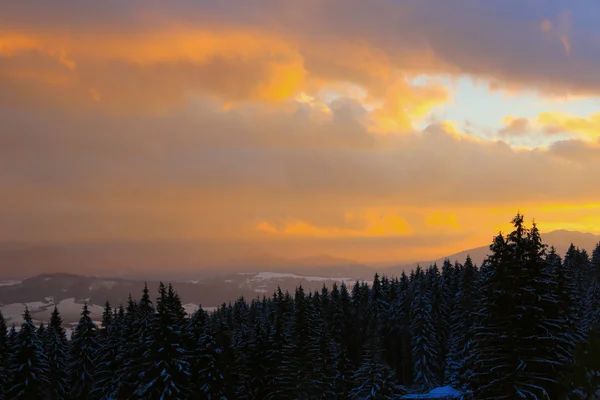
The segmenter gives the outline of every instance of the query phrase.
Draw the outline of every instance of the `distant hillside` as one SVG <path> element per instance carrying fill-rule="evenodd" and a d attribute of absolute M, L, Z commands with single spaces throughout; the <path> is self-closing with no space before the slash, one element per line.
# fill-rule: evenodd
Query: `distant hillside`
<path fill-rule="evenodd" d="M 56 272 L 98 276 L 115 276 L 131 279 L 172 280 L 195 279 L 238 272 L 271 271 L 311 274 L 316 270 L 322 276 L 353 276 L 368 279 L 373 276 L 373 270 L 367 266 L 354 261 L 324 255 L 295 259 L 274 256 L 265 252 L 257 252 L 252 246 L 235 243 L 193 243 L 189 242 L 175 243 L 158 243 L 146 242 L 134 243 L 125 242 L 121 243 L 28 244 L 0 244 L 0 279 L 20 279 L 50 272 Z"/>
<path fill-rule="evenodd" d="M 545 244 L 556 247 L 558 253 L 563 257 L 571 243 L 580 248 L 586 249 L 590 254 L 595 248 L 600 241 L 600 235 L 566 230 L 557 230 L 542 234 L 542 238 Z M 489 245 L 479 247 L 466 250 L 444 257 L 435 260 L 415 262 L 391 267 L 385 270 L 386 273 L 393 275 L 399 274 L 403 271 L 409 271 L 414 268 L 418 264 L 422 266 L 428 266 L 434 263 L 441 265 L 446 258 L 453 262 L 457 260 L 462 263 L 466 258 L 468 254 L 478 266 L 482 263 L 489 253 Z M 491 244 L 492 237 L 489 238 Z"/>
<path fill-rule="evenodd" d="M 23 280 L 0 281 L 0 309 L 10 323 L 20 323 L 26 305 L 35 319 L 41 321 L 47 321 L 54 305 L 59 306 L 65 322 L 70 323 L 78 320 L 83 302 L 88 302 L 93 318 L 100 319 L 103 304 L 108 300 L 114 306 L 121 304 L 125 305 L 130 294 L 135 298 L 139 298 L 145 283 L 143 280 L 133 280 L 118 278 L 103 278 L 61 273 L 55 274 L 43 274 Z M 187 312 L 193 312 L 199 305 L 210 309 L 225 303 L 233 302 L 241 296 L 249 301 L 254 298 L 270 297 L 279 288 L 292 293 L 300 285 L 307 291 L 319 290 L 325 285 L 330 288 L 334 283 L 351 285 L 362 278 L 352 275 L 331 277 L 320 274 L 303 275 L 286 272 L 264 272 L 240 272 L 202 280 L 170 281 L 186 306 Z M 152 300 L 156 298 L 158 281 L 147 281 Z"/>

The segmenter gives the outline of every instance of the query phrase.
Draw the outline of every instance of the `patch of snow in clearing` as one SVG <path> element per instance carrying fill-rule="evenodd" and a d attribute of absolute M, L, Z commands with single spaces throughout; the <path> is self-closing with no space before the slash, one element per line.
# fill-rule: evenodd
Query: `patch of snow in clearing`
<path fill-rule="evenodd" d="M 440 387 L 433 389 L 427 394 L 414 394 L 404 395 L 401 399 L 450 399 L 454 398 L 458 399 L 463 393 L 449 386 L 443 386 L 445 387 Z"/>
<path fill-rule="evenodd" d="M 229 279 L 224 281 L 226 283 L 232 283 L 233 281 Z"/>
<path fill-rule="evenodd" d="M 22 281 L 18 280 L 6 280 L 4 281 L 0 281 L 0 286 L 12 286 L 16 285 L 21 284 Z"/>
<path fill-rule="evenodd" d="M 49 297 L 45 297 L 44 300 L 47 302 L 53 302 L 54 298 L 53 296 L 47 296 Z"/>
<path fill-rule="evenodd" d="M 198 305 L 196 304 L 191 303 L 183 305 L 185 312 L 189 315 L 193 314 L 198 308 Z"/>
<path fill-rule="evenodd" d="M 44 281 L 47 281 L 52 280 L 52 277 L 48 277 L 44 278 Z"/>
<path fill-rule="evenodd" d="M 19 325 L 24 322 L 23 317 L 26 306 L 31 314 L 38 312 L 52 305 L 47 303 L 41 302 L 30 302 L 28 303 L 17 303 L 7 304 L 0 307 L 0 310 L 6 319 L 10 321 L 10 323 L 15 323 Z"/>
<path fill-rule="evenodd" d="M 238 275 L 252 275 L 255 273 L 251 272 L 239 272 Z"/>
<path fill-rule="evenodd" d="M 309 281 L 336 281 L 353 282 L 356 280 L 354 278 L 340 277 L 326 277 L 304 276 L 298 275 L 291 273 L 262 272 L 256 274 L 253 280 L 284 279 L 301 279 Z"/>
<path fill-rule="evenodd" d="M 259 293 L 267 293 L 268 291 L 268 290 L 261 288 L 256 288 L 254 291 L 254 292 Z"/>
<path fill-rule="evenodd" d="M 74 298 L 67 298 L 58 303 L 57 307 L 61 314 L 74 313 L 81 313 L 83 307 L 83 303 L 76 303 Z M 93 316 L 97 315 L 100 316 L 103 311 L 103 307 L 96 305 L 88 304 L 88 309 Z"/>

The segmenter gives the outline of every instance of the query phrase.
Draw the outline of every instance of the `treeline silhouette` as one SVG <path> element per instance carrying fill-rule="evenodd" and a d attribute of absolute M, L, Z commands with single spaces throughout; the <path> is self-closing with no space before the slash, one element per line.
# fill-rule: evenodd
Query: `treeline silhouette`
<path fill-rule="evenodd" d="M 358 282 L 350 289 L 343 284 L 308 294 L 299 286 L 293 295 L 278 290 L 272 296 L 224 304 L 210 315 L 201 308 L 188 317 L 173 286 L 160 284 L 157 301 L 153 301 L 146 286 L 139 301 L 130 298 L 127 304 L 113 308 L 107 302 L 99 328 L 92 320 L 86 304 L 70 339 L 66 335 L 59 312 L 55 307 L 48 325 L 35 326 L 26 308 L 21 329 L 8 328 L 0 314 L 0 399 L 395 399 L 408 392 L 425 392 L 437 386 L 449 385 L 477 399 L 591 399 L 600 387 L 600 347 L 596 333 L 600 317 L 600 243 L 591 255 L 571 245 L 564 259 L 543 244 L 537 226 L 525 227 L 522 214 L 513 219 L 514 230 L 505 236 L 499 234 L 490 246 L 490 255 L 479 269 L 468 257 L 463 264 L 447 261 L 441 266 L 420 267 L 399 277 L 375 276 L 372 283 Z"/>

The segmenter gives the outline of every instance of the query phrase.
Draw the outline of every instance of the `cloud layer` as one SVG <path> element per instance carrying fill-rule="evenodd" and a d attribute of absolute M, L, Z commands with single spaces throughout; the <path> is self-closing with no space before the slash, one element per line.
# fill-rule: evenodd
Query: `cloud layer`
<path fill-rule="evenodd" d="M 0 14 L 0 181 L 0 240 L 42 240 L 241 239 L 264 244 L 290 240 L 307 249 L 380 260 L 439 255 L 473 245 L 503 226 L 518 209 L 530 211 L 553 227 L 568 220 L 573 228 L 600 231 L 574 204 L 598 209 L 600 165 L 599 114 L 580 116 L 553 109 L 535 116 L 509 116 L 496 136 L 483 140 L 434 117 L 436 110 L 453 102 L 453 80 L 465 76 L 499 90 L 515 93 L 536 93 L 541 98 L 570 95 L 594 97 L 600 95 L 600 31 L 592 23 L 600 8 L 591 1 L 552 3 L 535 0 L 494 3 L 472 0 L 460 2 L 408 1 L 246 1 L 243 6 L 230 1 L 128 2 L 81 3 L 75 8 L 67 1 L 51 2 L 31 1 L 9 3 Z M 550 146 L 523 149 L 510 146 L 512 138 L 555 135 Z"/>

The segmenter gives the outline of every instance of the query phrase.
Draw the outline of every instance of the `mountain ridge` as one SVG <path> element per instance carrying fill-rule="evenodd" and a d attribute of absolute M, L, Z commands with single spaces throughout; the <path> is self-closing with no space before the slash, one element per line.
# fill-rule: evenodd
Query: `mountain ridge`
<path fill-rule="evenodd" d="M 350 276 L 368 280 L 377 271 L 388 274 L 399 274 L 403 271 L 413 269 L 417 264 L 427 266 L 434 263 L 441 264 L 446 259 L 463 262 L 468 254 L 479 266 L 488 252 L 488 245 L 464 250 L 432 260 L 421 260 L 402 263 L 387 263 L 385 267 L 325 254 L 320 254 L 294 258 L 281 256 L 251 247 L 245 248 L 234 246 L 230 249 L 226 246 L 216 247 L 205 243 L 197 244 L 185 242 L 180 243 L 122 242 L 88 242 L 77 244 L 0 243 L 0 279 L 21 279 L 47 272 L 59 272 L 90 276 L 111 276 L 134 280 L 145 279 L 171 280 L 202 279 L 238 272 L 272 271 L 308 275 L 317 273 L 321 276 L 341 277 Z M 600 236 L 592 233 L 561 229 L 542 234 L 543 242 L 555 245 L 559 254 L 563 255 L 571 242 L 591 252 L 600 240 Z M 231 256 L 226 259 L 215 259 L 215 252 L 224 251 Z"/>

